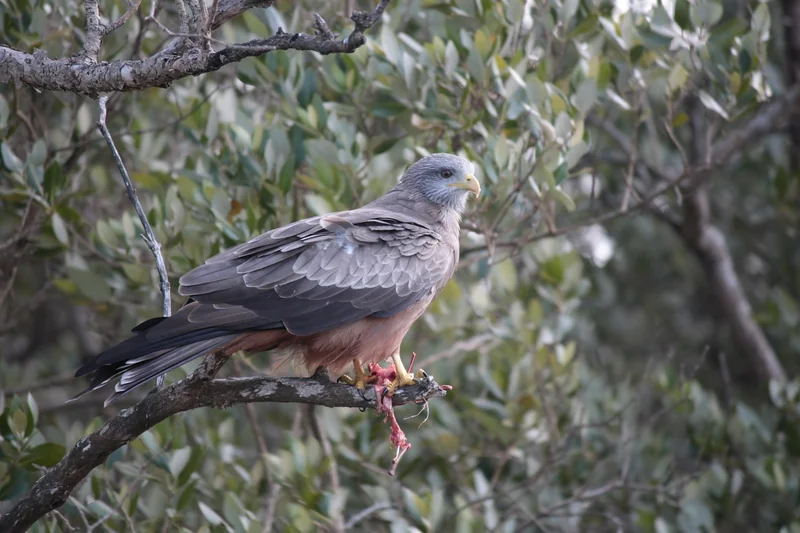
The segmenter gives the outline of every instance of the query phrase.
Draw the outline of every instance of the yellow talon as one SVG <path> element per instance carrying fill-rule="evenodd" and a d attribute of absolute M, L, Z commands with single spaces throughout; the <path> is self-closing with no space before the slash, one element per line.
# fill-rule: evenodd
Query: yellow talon
<path fill-rule="evenodd" d="M 364 371 L 361 361 L 357 358 L 353 358 L 353 363 L 355 375 L 355 379 L 347 375 L 342 375 L 338 380 L 350 385 L 354 385 L 358 389 L 362 391 L 366 390 L 367 385 L 376 381 L 377 377 Z"/>
<path fill-rule="evenodd" d="M 398 352 L 392 355 L 392 360 L 394 365 L 396 376 L 394 380 L 388 385 L 384 394 L 386 396 L 391 396 L 400 388 L 406 386 L 416 385 L 418 380 L 427 377 L 427 375 L 424 370 L 420 369 L 413 375 L 407 371 Z M 415 355 L 412 355 L 412 359 L 409 367 L 413 366 Z"/>

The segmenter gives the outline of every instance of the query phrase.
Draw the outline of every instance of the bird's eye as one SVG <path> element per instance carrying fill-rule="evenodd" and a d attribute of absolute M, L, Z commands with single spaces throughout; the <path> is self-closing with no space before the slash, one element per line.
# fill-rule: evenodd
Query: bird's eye
<path fill-rule="evenodd" d="M 449 178 L 453 175 L 453 171 L 448 169 L 445 169 L 440 172 L 442 178 Z"/>

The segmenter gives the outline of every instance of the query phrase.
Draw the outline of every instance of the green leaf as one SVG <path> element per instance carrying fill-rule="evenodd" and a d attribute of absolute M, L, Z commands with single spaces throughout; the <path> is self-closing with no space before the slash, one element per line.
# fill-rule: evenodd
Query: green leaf
<path fill-rule="evenodd" d="M 368 108 L 371 114 L 377 117 L 384 118 L 392 117 L 407 112 L 408 110 L 407 106 L 403 103 L 393 98 L 387 93 L 382 93 Z"/>
<path fill-rule="evenodd" d="M 383 26 L 380 36 L 381 47 L 387 60 L 395 65 L 400 61 L 403 54 L 401 47 L 397 40 L 393 31 L 387 26 Z"/>
<path fill-rule="evenodd" d="M 34 145 L 26 160 L 26 165 L 29 166 L 34 167 L 43 165 L 46 160 L 47 156 L 47 149 L 45 141 L 42 139 L 38 139 L 34 144 Z"/>
<path fill-rule="evenodd" d="M 60 444 L 52 442 L 48 442 L 35 447 L 22 458 L 20 464 L 24 466 L 33 465 L 48 467 L 52 467 L 62 459 L 66 452 L 65 447 Z"/>
<path fill-rule="evenodd" d="M 0 143 L 0 156 L 5 167 L 12 172 L 18 172 L 22 170 L 24 166 L 22 162 L 13 152 L 7 143 Z"/>
<path fill-rule="evenodd" d="M 597 98 L 597 86 L 595 80 L 591 79 L 586 79 L 581 83 L 573 97 L 573 105 L 584 115 L 589 111 L 594 104 Z"/>
<path fill-rule="evenodd" d="M 568 165 L 566 160 L 559 165 L 553 173 L 556 185 L 559 185 L 567 179 L 568 175 Z"/>
<path fill-rule="evenodd" d="M 202 502 L 198 502 L 199 507 L 201 512 L 205 518 L 210 524 L 216 526 L 225 523 L 222 517 L 218 514 L 206 504 Z"/>
<path fill-rule="evenodd" d="M 769 39 L 770 25 L 770 21 L 769 4 L 761 2 L 759 3 L 754 12 L 751 21 L 751 27 L 757 38 L 762 41 Z"/>
<path fill-rule="evenodd" d="M 453 41 L 448 41 L 445 51 L 445 74 L 448 78 L 452 77 L 455 70 L 459 63 L 460 59 L 458 51 Z"/>
<path fill-rule="evenodd" d="M 505 170 L 508 164 L 509 156 L 509 145 L 506 139 L 502 137 L 497 139 L 494 150 L 494 160 L 497 167 L 499 171 Z"/>
<path fill-rule="evenodd" d="M 292 184 L 295 172 L 294 164 L 294 160 L 290 159 L 283 164 L 280 170 L 278 178 L 278 186 L 283 193 L 288 193 L 291 189 Z"/>
<path fill-rule="evenodd" d="M 43 189 L 45 194 L 50 202 L 54 202 L 63 188 L 66 180 L 58 161 L 53 161 L 46 169 L 43 180 Z"/>
<path fill-rule="evenodd" d="M 111 290 L 104 278 L 92 272 L 85 270 L 72 267 L 68 267 L 67 270 L 68 277 L 73 281 L 81 293 L 88 298 L 95 301 L 108 301 L 112 295 Z"/>
<path fill-rule="evenodd" d="M 17 441 L 21 442 L 26 434 L 28 418 L 25 412 L 21 409 L 14 409 L 9 417 L 9 425 L 12 432 Z"/>
<path fill-rule="evenodd" d="M 192 503 L 197 500 L 195 486 L 197 483 L 193 481 L 184 487 L 179 494 L 178 499 L 175 505 L 176 511 L 182 511 L 190 503 Z"/>
<path fill-rule="evenodd" d="M 689 74 L 686 68 L 681 64 L 677 62 L 670 71 L 667 82 L 671 91 L 676 91 L 682 88 L 688 79 Z"/>
<path fill-rule="evenodd" d="M 69 244 L 69 237 L 65 222 L 59 213 L 53 212 L 51 219 L 52 227 L 55 236 L 58 241 L 62 244 L 66 246 Z"/>
<path fill-rule="evenodd" d="M 478 51 L 472 47 L 467 58 L 467 69 L 474 81 L 481 82 L 485 79 L 486 69 L 484 65 L 484 61 L 481 57 Z"/>
<path fill-rule="evenodd" d="M 189 462 L 192 451 L 190 447 L 184 447 L 172 452 L 168 463 L 169 465 L 169 470 L 173 477 L 177 478 Z"/>
<path fill-rule="evenodd" d="M 484 31 L 479 30 L 475 33 L 474 44 L 475 48 L 480 55 L 484 61 L 488 59 L 491 53 L 492 45 L 490 40 Z"/>
<path fill-rule="evenodd" d="M 329 213 L 333 211 L 333 209 L 328 201 L 321 196 L 313 193 L 309 193 L 305 195 L 305 201 L 310 211 L 316 215 L 321 215 Z"/>
<path fill-rule="evenodd" d="M 699 98 L 701 102 L 706 108 L 722 117 L 727 120 L 729 120 L 729 116 L 727 112 L 710 94 L 703 90 L 699 91 Z"/>
<path fill-rule="evenodd" d="M 28 408 L 27 413 L 27 436 L 30 436 L 32 434 L 38 423 L 39 417 L 39 412 L 38 405 L 31 393 L 29 392 L 26 399 Z"/>
<path fill-rule="evenodd" d="M 636 45 L 631 49 L 629 57 L 632 64 L 636 65 L 647 50 L 645 46 L 641 45 Z"/>
<path fill-rule="evenodd" d="M 568 212 L 574 211 L 576 207 L 574 200 L 560 189 L 551 189 L 548 193 L 566 208 Z"/>

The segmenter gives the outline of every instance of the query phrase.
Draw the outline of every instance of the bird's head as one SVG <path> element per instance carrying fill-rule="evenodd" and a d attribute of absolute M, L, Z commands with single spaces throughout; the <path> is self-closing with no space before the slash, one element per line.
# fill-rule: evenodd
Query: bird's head
<path fill-rule="evenodd" d="M 474 175 L 474 165 L 469 161 L 459 156 L 445 153 L 435 153 L 419 160 L 409 167 L 401 180 L 404 188 L 417 192 L 433 203 L 456 210 L 460 213 L 464 211 L 468 194 L 473 193 L 477 198 L 481 190 L 480 184 Z"/>

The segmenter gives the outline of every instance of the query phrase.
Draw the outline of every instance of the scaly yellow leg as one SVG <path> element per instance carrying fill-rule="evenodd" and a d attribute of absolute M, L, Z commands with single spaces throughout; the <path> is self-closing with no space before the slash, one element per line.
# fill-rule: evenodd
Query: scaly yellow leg
<path fill-rule="evenodd" d="M 360 390 L 364 391 L 367 385 L 376 381 L 377 376 L 366 373 L 361 362 L 358 358 L 354 358 L 353 362 L 355 377 L 354 379 L 347 375 L 342 375 L 338 380 L 348 384 L 353 385 Z"/>

